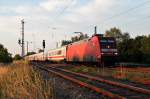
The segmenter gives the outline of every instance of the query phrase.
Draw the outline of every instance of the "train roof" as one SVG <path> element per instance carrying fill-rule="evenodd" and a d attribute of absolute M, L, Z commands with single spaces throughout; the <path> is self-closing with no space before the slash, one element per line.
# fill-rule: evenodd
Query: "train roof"
<path fill-rule="evenodd" d="M 57 50 L 68 46 L 73 44 L 77 44 L 82 42 L 90 40 L 92 37 L 97 36 L 97 37 L 102 38 L 115 38 L 113 37 L 104 37 L 103 34 L 94 34 L 93 36 L 88 38 L 82 39 L 82 40 L 71 43 L 60 47 L 48 50 L 49 51 Z"/>
<path fill-rule="evenodd" d="M 30 55 L 28 56 L 33 56 L 43 54 L 43 52 L 39 52 L 41 53 L 38 53 Z M 44 52 L 44 54 L 45 54 L 45 53 Z"/>
<path fill-rule="evenodd" d="M 49 49 L 48 51 L 58 50 L 59 49 L 67 47 L 69 45 L 65 45 L 57 48 Z"/>
<path fill-rule="evenodd" d="M 69 45 L 81 43 L 81 42 L 90 40 L 92 37 L 96 36 L 100 38 L 105 38 L 114 39 L 114 37 L 104 37 L 103 34 L 94 34 L 93 36 L 79 41 L 68 44 Z"/>
<path fill-rule="evenodd" d="M 81 43 L 81 42 L 90 40 L 90 38 L 85 38 L 87 39 L 83 39 L 79 41 L 78 41 L 68 44 L 69 45 Z"/>

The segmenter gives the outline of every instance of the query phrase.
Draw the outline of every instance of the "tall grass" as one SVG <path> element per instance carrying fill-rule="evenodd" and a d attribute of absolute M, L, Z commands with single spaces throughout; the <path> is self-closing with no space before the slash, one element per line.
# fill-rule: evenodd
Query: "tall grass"
<path fill-rule="evenodd" d="M 51 84 L 50 82 L 43 79 L 39 72 L 35 70 L 30 66 L 27 63 L 23 62 L 19 62 L 6 66 L 4 66 L 0 67 L 0 99 L 53 99 L 53 96 Z"/>

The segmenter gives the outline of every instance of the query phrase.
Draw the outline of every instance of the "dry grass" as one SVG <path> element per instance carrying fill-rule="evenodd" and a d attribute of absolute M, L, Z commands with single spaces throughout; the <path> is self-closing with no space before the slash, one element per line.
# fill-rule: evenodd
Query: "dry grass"
<path fill-rule="evenodd" d="M 0 76 L 2 76 L 2 75 L 7 73 L 8 72 L 8 68 L 6 67 L 0 67 Z"/>
<path fill-rule="evenodd" d="M 52 87 L 51 86 L 50 82 L 43 79 L 38 71 L 36 71 L 30 66 L 27 63 L 23 62 L 17 62 L 8 66 L 7 66 L 0 67 L 0 99 L 53 99 Z"/>

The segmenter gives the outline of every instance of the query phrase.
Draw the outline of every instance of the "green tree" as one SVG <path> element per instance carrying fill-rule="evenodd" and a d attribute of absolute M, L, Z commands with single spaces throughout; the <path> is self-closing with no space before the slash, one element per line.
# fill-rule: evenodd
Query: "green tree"
<path fill-rule="evenodd" d="M 0 62 L 5 63 L 7 63 L 12 62 L 12 58 L 10 52 L 9 54 L 6 48 L 4 48 L 4 47 L 1 43 L 0 45 Z"/>
<path fill-rule="evenodd" d="M 16 54 L 13 59 L 16 60 L 21 60 L 23 58 L 18 54 Z"/>
<path fill-rule="evenodd" d="M 114 27 L 114 28 L 109 29 L 111 30 L 106 30 L 105 35 L 107 37 L 115 37 L 117 42 L 118 43 L 123 42 L 121 41 L 130 39 L 130 36 L 128 32 L 123 33 L 119 28 Z"/>
<path fill-rule="evenodd" d="M 71 40 L 62 40 L 61 45 L 62 46 L 75 42 L 88 38 L 88 35 L 86 34 L 81 33 L 80 36 L 76 36 L 71 38 Z"/>
<path fill-rule="evenodd" d="M 150 35 L 148 36 L 146 38 L 146 36 L 141 39 L 141 45 L 140 50 L 142 51 L 143 55 L 143 62 L 150 63 Z"/>
<path fill-rule="evenodd" d="M 150 36 L 146 37 L 148 36 L 137 36 L 137 37 L 133 39 L 129 39 L 123 40 L 123 41 L 119 43 L 118 48 L 120 61 L 128 62 L 132 62 L 145 63 L 150 63 Z"/>
<path fill-rule="evenodd" d="M 67 45 L 73 42 L 70 40 L 62 40 L 61 45 L 62 46 Z"/>
<path fill-rule="evenodd" d="M 39 53 L 44 52 L 44 50 L 43 49 L 39 49 L 38 52 Z"/>
<path fill-rule="evenodd" d="M 114 27 L 114 28 L 109 29 L 111 30 L 106 30 L 105 35 L 107 37 L 115 37 L 117 41 L 118 42 L 122 41 L 122 31 L 118 28 Z"/>
<path fill-rule="evenodd" d="M 75 42 L 88 38 L 88 35 L 86 34 L 81 33 L 80 36 L 76 36 L 71 38 L 71 41 L 74 42 Z"/>
<path fill-rule="evenodd" d="M 126 33 L 123 33 L 121 39 L 122 37 L 123 42 L 125 40 L 129 40 L 130 38 L 130 36 L 128 32 L 124 32 Z"/>
<path fill-rule="evenodd" d="M 35 52 L 29 52 L 28 51 L 27 56 L 32 55 L 37 53 Z"/>

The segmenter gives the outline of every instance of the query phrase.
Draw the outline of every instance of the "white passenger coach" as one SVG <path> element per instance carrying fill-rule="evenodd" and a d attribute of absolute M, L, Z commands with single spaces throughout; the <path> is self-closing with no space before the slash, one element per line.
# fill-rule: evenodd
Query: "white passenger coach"
<path fill-rule="evenodd" d="M 58 49 L 49 50 L 47 54 L 47 57 L 49 61 L 54 61 L 58 62 L 66 60 L 66 52 L 67 46 L 62 46 L 64 47 L 56 48 Z"/>

